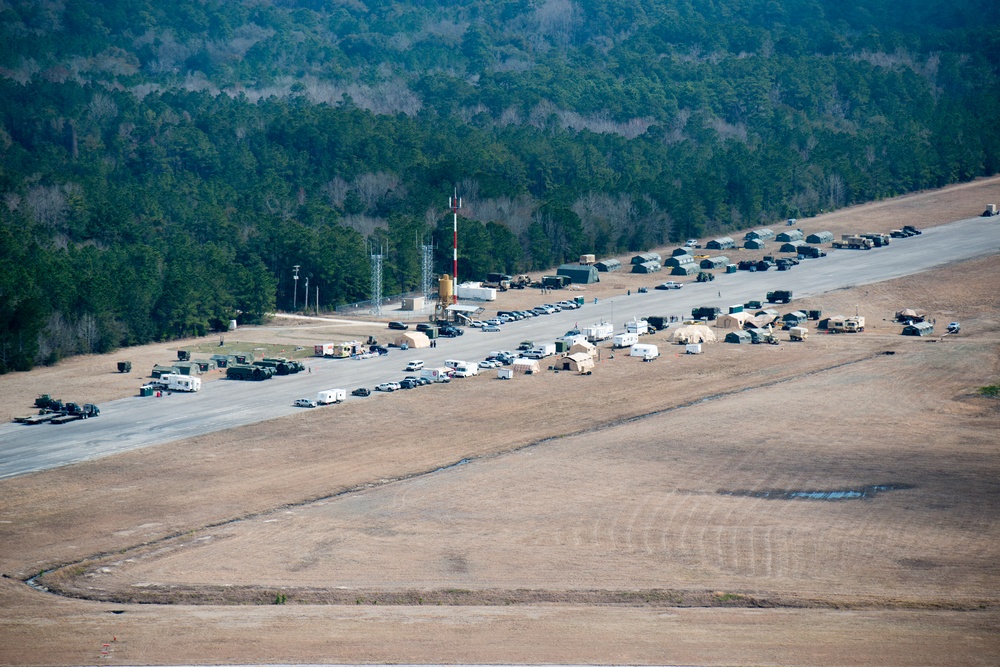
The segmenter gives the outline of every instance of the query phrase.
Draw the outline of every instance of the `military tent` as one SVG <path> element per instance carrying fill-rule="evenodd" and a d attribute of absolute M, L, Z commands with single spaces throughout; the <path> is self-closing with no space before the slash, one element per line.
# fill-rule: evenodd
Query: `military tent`
<path fill-rule="evenodd" d="M 595 367 L 594 358 L 589 354 L 582 352 L 564 355 L 561 359 L 559 368 L 562 370 L 584 373 L 591 371 Z"/>
<path fill-rule="evenodd" d="M 671 337 L 672 342 L 681 344 L 717 342 L 717 335 L 708 326 L 702 325 L 685 325 L 675 330 Z"/>
<path fill-rule="evenodd" d="M 422 332 L 415 332 L 404 332 L 397 336 L 394 342 L 395 345 L 401 347 L 405 344 L 408 348 L 413 349 L 430 348 L 430 340 L 427 335 Z"/>
<path fill-rule="evenodd" d="M 740 330 L 727 333 L 725 338 L 725 342 L 730 343 L 735 343 L 740 344 L 753 342 L 748 332 Z"/>
<path fill-rule="evenodd" d="M 515 373 L 528 374 L 539 373 L 540 367 L 538 360 L 526 358 L 516 358 L 512 365 L 512 369 Z"/>
<path fill-rule="evenodd" d="M 828 231 L 823 231 L 810 234 L 806 237 L 806 241 L 811 244 L 833 243 L 834 235 Z"/>
<path fill-rule="evenodd" d="M 717 318 L 716 325 L 722 328 L 730 328 L 743 329 L 753 318 L 748 312 L 737 312 L 729 314 L 722 315 Z"/>
<path fill-rule="evenodd" d="M 783 243 L 803 240 L 804 236 L 803 232 L 799 229 L 782 232 L 776 235 L 775 240 L 780 243 Z"/>
<path fill-rule="evenodd" d="M 578 340 L 569 348 L 568 353 L 573 354 L 584 353 L 594 357 L 597 353 L 597 348 L 594 344 L 584 340 Z"/>

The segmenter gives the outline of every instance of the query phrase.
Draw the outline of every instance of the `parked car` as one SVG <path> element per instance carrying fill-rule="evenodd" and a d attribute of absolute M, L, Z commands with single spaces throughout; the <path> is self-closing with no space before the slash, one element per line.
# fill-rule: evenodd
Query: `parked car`
<path fill-rule="evenodd" d="M 376 345 L 372 345 L 369 349 L 370 353 L 380 355 L 388 355 L 389 351 L 388 348 L 382 346 Z"/>
<path fill-rule="evenodd" d="M 501 328 L 498 326 L 493 324 L 489 324 L 482 327 L 480 331 L 487 332 L 501 332 Z"/>
<path fill-rule="evenodd" d="M 404 372 L 410 372 L 417 371 L 421 370 L 424 366 L 424 361 L 420 360 L 414 360 L 410 361 L 404 369 Z"/>
<path fill-rule="evenodd" d="M 464 335 L 464 330 L 451 326 L 446 326 L 439 329 L 438 335 L 441 337 L 447 337 L 452 338 Z"/>
<path fill-rule="evenodd" d="M 683 283 L 673 281 L 669 281 L 663 283 L 656 286 L 655 289 L 660 290 L 674 290 L 683 288 Z"/>
<path fill-rule="evenodd" d="M 479 361 L 478 365 L 480 368 L 487 369 L 495 368 L 500 364 L 492 360 Z"/>
<path fill-rule="evenodd" d="M 379 384 L 375 387 L 376 391 L 387 392 L 392 392 L 399 388 L 398 383 L 392 382 L 388 382 Z"/>
<path fill-rule="evenodd" d="M 416 331 L 421 332 L 425 332 L 431 329 L 434 325 L 427 323 L 418 323 L 415 328 Z"/>
<path fill-rule="evenodd" d="M 420 385 L 419 381 L 415 378 L 411 379 L 406 379 L 402 380 L 399 384 L 401 389 L 411 389 L 416 387 Z"/>
<path fill-rule="evenodd" d="M 455 378 L 465 378 L 470 377 L 474 375 L 474 369 L 470 370 L 462 369 L 458 369 L 454 371 L 453 376 Z"/>
<path fill-rule="evenodd" d="M 505 321 L 499 318 L 492 318 L 488 320 L 487 319 L 486 324 L 496 326 L 501 326 Z"/>
<path fill-rule="evenodd" d="M 552 313 L 547 309 L 542 307 L 537 307 L 531 310 L 536 316 L 543 315 L 547 315 Z"/>
<path fill-rule="evenodd" d="M 318 406 L 317 402 L 315 400 L 304 398 L 300 398 L 295 401 L 294 405 L 297 407 L 301 407 L 314 408 Z"/>
<path fill-rule="evenodd" d="M 579 304 L 574 301 L 565 300 L 563 301 L 559 301 L 557 305 L 564 309 L 576 309 L 580 308 L 580 304 Z"/>
<path fill-rule="evenodd" d="M 409 326 L 405 323 L 397 321 L 392 321 L 388 323 L 388 328 L 394 330 L 407 330 Z"/>
<path fill-rule="evenodd" d="M 486 323 L 482 321 L 478 320 L 472 320 L 469 322 L 469 326 L 476 328 L 480 328 L 487 325 L 486 324 Z"/>
<path fill-rule="evenodd" d="M 370 395 L 371 391 L 367 388 L 363 387 L 360 387 L 352 391 L 352 396 L 366 397 Z"/>

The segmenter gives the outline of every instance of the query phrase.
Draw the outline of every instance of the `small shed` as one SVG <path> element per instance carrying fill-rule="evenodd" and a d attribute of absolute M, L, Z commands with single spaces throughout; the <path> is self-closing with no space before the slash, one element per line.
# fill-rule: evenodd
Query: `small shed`
<path fill-rule="evenodd" d="M 835 238 L 831 232 L 827 231 L 820 232 L 816 232 L 809 235 L 805 239 L 808 243 L 813 244 L 832 243 Z"/>
<path fill-rule="evenodd" d="M 780 247 L 778 251 L 785 253 L 793 253 L 798 254 L 801 246 L 807 245 L 801 240 L 796 240 L 783 243 Z"/>
<path fill-rule="evenodd" d="M 704 259 L 700 262 L 700 268 L 705 269 L 719 269 L 724 267 L 730 263 L 729 257 L 723 256 L 717 256 Z"/>
<path fill-rule="evenodd" d="M 571 283 L 577 284 L 590 284 L 598 282 L 600 280 L 597 268 L 591 265 L 573 264 L 563 264 L 557 270 L 557 275 L 570 277 Z"/>
<path fill-rule="evenodd" d="M 540 367 L 538 360 L 526 358 L 517 358 L 512 364 L 512 369 L 515 373 L 528 374 L 539 373 Z"/>
<path fill-rule="evenodd" d="M 764 228 L 758 230 L 750 231 L 744 235 L 744 240 L 749 241 L 753 240 L 760 241 L 772 240 L 775 236 L 775 233 L 770 229 Z"/>
<path fill-rule="evenodd" d="M 744 242 L 744 248 L 751 250 L 761 250 L 765 249 L 766 245 L 764 240 L 760 239 L 752 239 Z"/>
<path fill-rule="evenodd" d="M 915 336 L 924 336 L 933 335 L 934 331 L 933 323 L 924 321 L 922 322 L 915 322 L 904 327 L 902 331 L 902 335 Z"/>
<path fill-rule="evenodd" d="M 562 357 L 560 369 L 563 370 L 584 373 L 592 371 L 595 366 L 594 358 L 590 354 L 582 353 L 570 353 Z"/>
<path fill-rule="evenodd" d="M 636 265 L 649 262 L 661 262 L 661 257 L 658 253 L 652 252 L 648 252 L 646 253 L 641 253 L 635 256 L 631 260 L 631 264 Z"/>
<path fill-rule="evenodd" d="M 782 232 L 776 235 L 775 240 L 778 242 L 783 243 L 795 241 L 802 241 L 804 237 L 803 231 L 796 229 Z"/>
<path fill-rule="evenodd" d="M 620 260 L 611 258 L 613 259 L 608 259 L 602 260 L 594 265 L 599 272 L 612 272 L 621 270 L 622 264 Z"/>
<path fill-rule="evenodd" d="M 413 349 L 430 348 L 430 340 L 426 334 L 422 332 L 415 332 L 404 332 L 397 336 L 394 342 L 396 346 L 402 347 L 405 344 L 408 348 Z"/>
<path fill-rule="evenodd" d="M 742 330 L 726 333 L 725 342 L 738 344 L 751 343 L 752 341 L 750 334 Z"/>
<path fill-rule="evenodd" d="M 684 253 L 679 255 L 674 255 L 666 260 L 665 265 L 669 267 L 675 267 L 691 265 L 696 265 L 694 257 L 688 253 Z"/>
<path fill-rule="evenodd" d="M 671 341 L 675 343 L 686 344 L 716 342 L 717 337 L 710 327 L 703 325 L 687 325 L 677 328 L 671 336 Z"/>
<path fill-rule="evenodd" d="M 425 299 L 422 295 L 417 297 L 406 297 L 402 299 L 401 310 L 406 311 L 419 311 L 424 309 L 425 305 Z"/>
<path fill-rule="evenodd" d="M 649 261 L 647 262 L 632 265 L 632 273 L 643 274 L 648 274 L 658 272 L 662 270 L 661 264 L 657 261 Z"/>
<path fill-rule="evenodd" d="M 560 274 L 543 276 L 542 281 L 543 286 L 547 288 L 561 289 L 572 283 L 572 279 L 568 276 Z"/>
<path fill-rule="evenodd" d="M 730 328 L 741 329 L 745 328 L 746 324 L 753 319 L 749 313 L 745 312 L 738 312 L 734 313 L 722 315 L 717 318 L 716 325 L 721 328 Z"/>

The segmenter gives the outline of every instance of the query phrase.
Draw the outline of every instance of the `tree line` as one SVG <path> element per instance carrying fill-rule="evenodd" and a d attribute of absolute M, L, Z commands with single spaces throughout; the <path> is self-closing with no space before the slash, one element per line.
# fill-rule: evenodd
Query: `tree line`
<path fill-rule="evenodd" d="M 999 39 L 980 28 L 997 10 L 989 3 L 916 2 L 903 9 L 889 3 L 781 2 L 487 2 L 338 5 L 303 1 L 253 5 L 220 2 L 118 3 L 66 0 L 62 3 L 11 3 L 0 9 L 0 35 L 10 47 L 0 58 L 0 372 L 23 370 L 70 355 L 205 333 L 236 319 L 249 324 L 306 300 L 291 278 L 294 265 L 319 293 L 322 310 L 370 298 L 369 253 L 384 252 L 383 291 L 397 294 L 419 288 L 421 245 L 434 244 L 437 272 L 450 271 L 451 223 L 448 199 L 456 187 L 462 197 L 460 275 L 541 270 L 590 252 L 602 255 L 639 251 L 676 240 L 737 229 L 996 173 L 1000 164 Z"/>

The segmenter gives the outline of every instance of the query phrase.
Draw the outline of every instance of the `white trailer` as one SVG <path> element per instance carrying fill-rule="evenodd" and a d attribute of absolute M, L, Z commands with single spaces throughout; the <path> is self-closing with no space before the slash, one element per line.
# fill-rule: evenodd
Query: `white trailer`
<path fill-rule="evenodd" d="M 202 382 L 200 378 L 181 374 L 163 374 L 158 380 L 158 384 L 163 388 L 170 391 L 189 392 L 196 392 L 200 390 Z"/>
<path fill-rule="evenodd" d="M 588 342 L 595 343 L 610 339 L 613 337 L 614 328 L 612 324 L 602 322 L 583 329 L 582 332 Z"/>
<path fill-rule="evenodd" d="M 651 344 L 642 344 L 636 343 L 631 346 L 630 356 L 635 357 L 641 357 L 645 359 L 650 359 L 657 358 L 659 355 L 658 346 Z"/>
<path fill-rule="evenodd" d="M 345 389 L 337 388 L 338 389 L 323 390 L 318 392 L 315 400 L 318 405 L 325 405 L 339 403 L 345 400 L 347 393 Z"/>
<path fill-rule="evenodd" d="M 617 349 L 629 347 L 637 343 L 639 338 L 637 333 L 631 332 L 633 333 L 622 333 L 614 335 L 612 346 Z"/>

